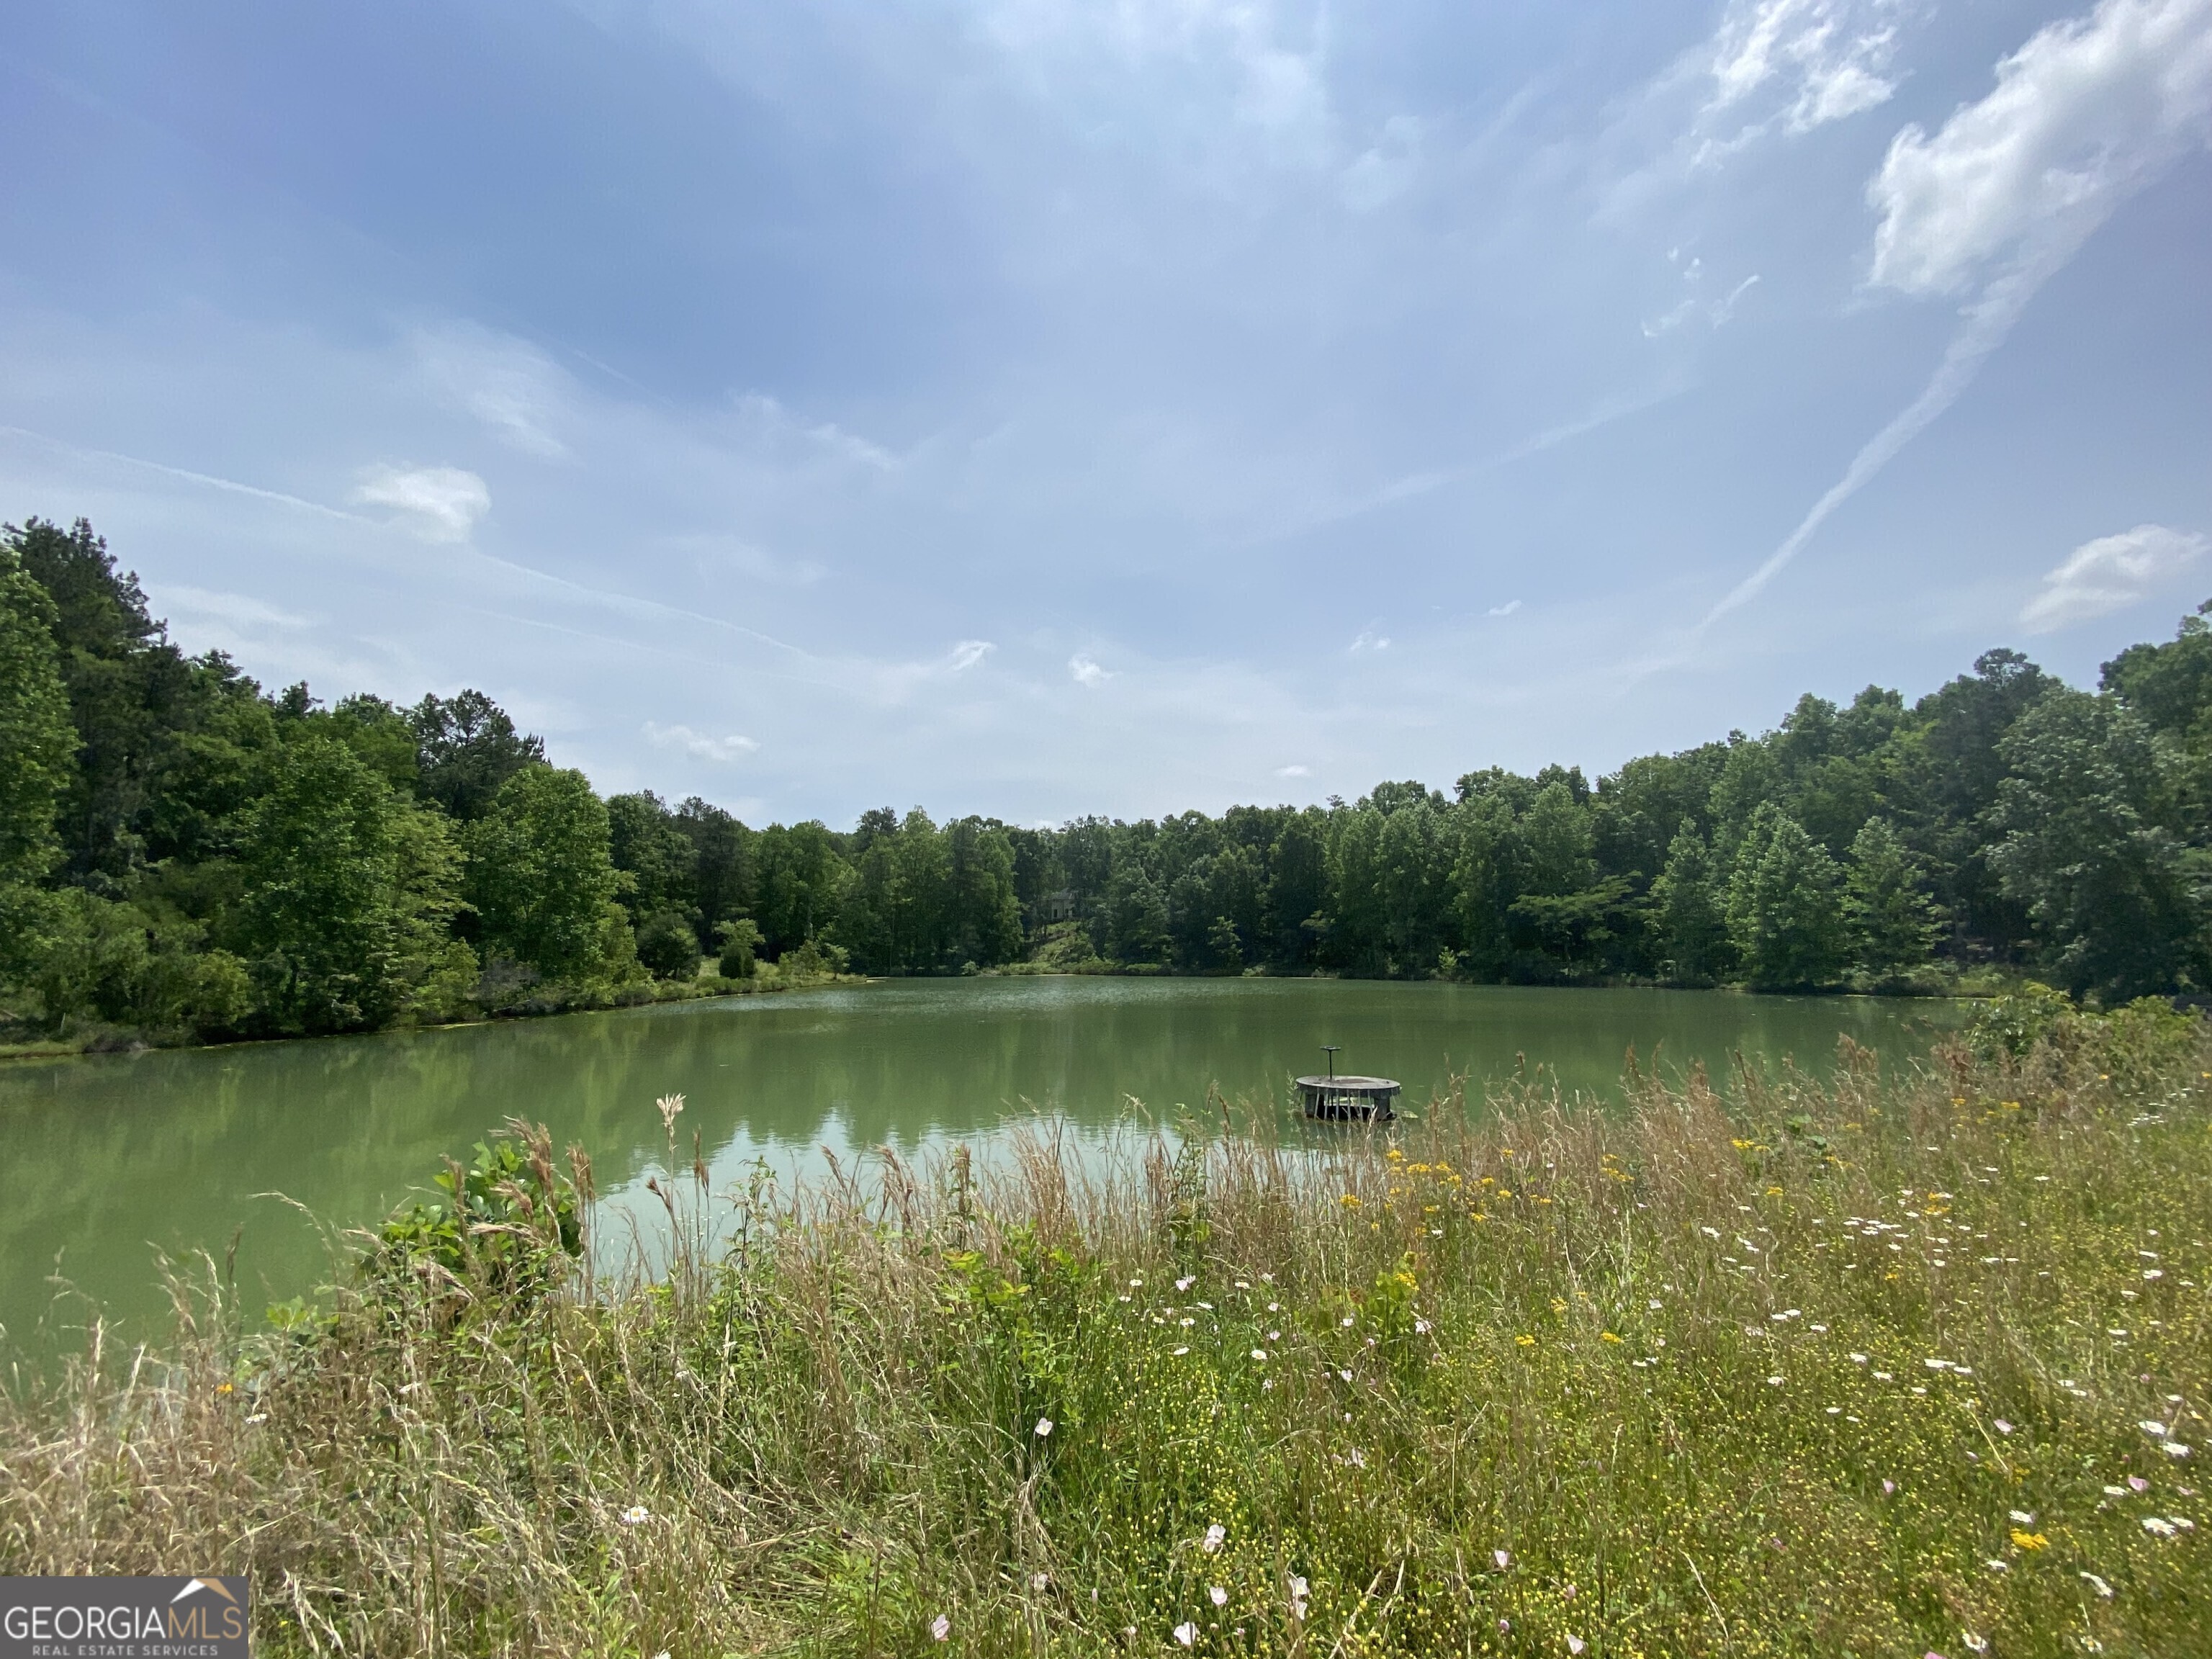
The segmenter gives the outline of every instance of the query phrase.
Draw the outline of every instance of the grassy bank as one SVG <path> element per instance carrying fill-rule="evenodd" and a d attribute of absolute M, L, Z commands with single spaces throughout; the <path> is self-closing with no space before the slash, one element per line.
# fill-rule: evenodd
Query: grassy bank
<path fill-rule="evenodd" d="M 1210 1129 L 1079 1166 L 1040 1128 L 988 1174 L 958 1158 L 800 1195 L 737 1194 L 733 1245 L 699 1244 L 702 1182 L 684 1170 L 655 1182 L 692 1243 L 657 1279 L 581 1297 L 558 1291 L 569 1176 L 541 1142 L 471 1182 L 463 1227 L 428 1210 L 404 1223 L 329 1316 L 248 1338 L 218 1296 L 196 1295 L 168 1364 L 96 1352 L 62 1386 L 0 1406 L 0 1572 L 253 1571 L 266 1652 L 1002 1653 L 2162 1655 L 2203 1651 L 2212 1581 L 2201 1496 L 2212 1365 L 2212 1048 L 2203 1023 L 2142 1008 L 2099 1019 L 2033 1007 L 1901 1078 L 1848 1047 L 1832 1085 L 1795 1075 L 1669 1086 L 1631 1073 L 1629 1112 L 1587 1112 L 1529 1082 L 1474 1113 L 1445 1101 L 1390 1134 L 1335 1136 L 1319 1156 Z"/>
<path fill-rule="evenodd" d="M 696 977 L 669 979 L 641 977 L 616 984 L 532 986 L 526 993 L 502 1000 L 473 1003 L 439 1021 L 383 1028 L 388 1030 L 422 1030 L 726 997 L 769 994 L 835 985 L 866 983 L 866 976 L 838 972 L 785 972 L 775 963 L 762 963 L 753 975 L 740 979 L 720 975 L 709 957 Z M 80 1022 L 64 1036 L 45 1033 L 33 1022 L 0 1012 L 0 1060 L 66 1058 L 92 1053 L 131 1053 L 155 1048 L 231 1047 L 247 1041 L 298 1041 L 295 1036 L 256 1038 L 228 1037 L 211 1042 L 190 1030 L 179 1028 L 155 1030 Z"/>

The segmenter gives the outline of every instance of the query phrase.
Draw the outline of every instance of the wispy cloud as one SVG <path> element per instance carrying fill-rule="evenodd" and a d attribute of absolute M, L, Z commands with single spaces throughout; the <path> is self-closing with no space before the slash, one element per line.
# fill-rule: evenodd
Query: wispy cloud
<path fill-rule="evenodd" d="M 649 720 L 641 728 L 646 738 L 657 747 L 678 751 L 700 759 L 721 763 L 732 763 L 757 751 L 760 746 L 755 739 L 742 735 L 714 736 L 700 732 L 683 724 L 664 726 Z"/>
<path fill-rule="evenodd" d="M 313 626 L 316 619 L 288 611 L 258 599 L 233 592 L 210 591 L 190 586 L 162 584 L 154 590 L 153 596 L 162 609 L 196 618 L 225 623 L 236 629 L 298 629 Z"/>
<path fill-rule="evenodd" d="M 457 323 L 435 330 L 417 330 L 409 343 L 418 371 L 443 399 L 477 420 L 508 447 L 544 459 L 567 459 L 568 448 L 556 432 L 568 399 L 568 377 L 543 352 L 525 342 L 470 325 Z"/>
<path fill-rule="evenodd" d="M 965 640 L 956 643 L 950 659 L 950 667 L 956 673 L 963 672 L 975 666 L 997 647 L 989 641 Z"/>
<path fill-rule="evenodd" d="M 1867 195 L 1881 214 L 1869 282 L 1910 295 L 1951 294 L 1982 283 L 1936 369 L 1919 395 L 1871 438 L 1781 544 L 1711 611 L 1706 625 L 1753 599 L 1803 550 L 1826 520 L 1956 400 L 2010 331 L 2034 295 L 2122 202 L 2212 135 L 2212 0 L 2106 0 L 2087 17 L 2050 24 L 1996 66 L 1996 88 L 1955 113 L 1932 138 L 1915 124 L 1900 130 Z"/>
<path fill-rule="evenodd" d="M 2212 544 L 2205 536 L 2145 523 L 2125 532 L 2087 541 L 2044 578 L 2042 590 L 2022 609 L 2020 621 L 2032 634 L 2049 633 L 2120 610 L 2145 599 L 2201 558 Z"/>
<path fill-rule="evenodd" d="M 1078 653 L 1070 659 L 1068 666 L 1071 676 L 1075 682 L 1086 687 L 1096 688 L 1115 676 L 1088 653 Z"/>
<path fill-rule="evenodd" d="M 402 468 L 380 464 L 362 469 L 349 499 L 356 504 L 387 507 L 398 514 L 399 523 L 424 541 L 458 543 L 467 541 L 477 520 L 490 509 L 490 495 L 483 479 L 473 472 L 453 467 Z"/>
<path fill-rule="evenodd" d="M 1379 634 L 1375 627 L 1371 626 L 1362 629 L 1347 647 L 1348 653 L 1356 654 L 1364 652 L 1382 652 L 1389 649 L 1392 642 L 1389 637 Z"/>
<path fill-rule="evenodd" d="M 1897 84 L 1887 73 L 1895 43 L 1895 0 L 1737 0 L 1726 12 L 1711 45 L 1711 91 L 1699 116 L 1708 127 L 1758 108 L 1763 112 L 1740 132 L 1736 140 L 1778 125 L 1800 134 L 1878 106 L 1892 96 Z"/>
<path fill-rule="evenodd" d="M 1502 617 L 1512 615 L 1522 608 L 1522 601 L 1516 598 L 1501 605 L 1490 608 L 1486 612 L 1487 617 Z"/>
<path fill-rule="evenodd" d="M 1304 763 L 1293 763 L 1277 768 L 1273 775 L 1286 779 L 1298 779 L 1311 776 L 1311 769 Z"/>

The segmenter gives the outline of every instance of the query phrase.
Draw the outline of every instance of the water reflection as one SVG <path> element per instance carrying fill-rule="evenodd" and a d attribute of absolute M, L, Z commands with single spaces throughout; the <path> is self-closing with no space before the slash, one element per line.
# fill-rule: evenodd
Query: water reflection
<path fill-rule="evenodd" d="M 1573 991 L 1310 981 L 985 980 L 902 982 L 460 1030 L 0 1066 L 0 1121 L 10 1200 L 0 1208 L 0 1319 L 18 1340 L 32 1340 L 53 1269 L 136 1324 L 158 1308 L 149 1250 L 225 1252 L 235 1231 L 240 1278 L 249 1305 L 313 1286 L 323 1261 L 313 1227 L 262 1194 L 281 1192 L 339 1226 L 372 1222 L 509 1115 L 524 1115 L 590 1148 L 605 1190 L 618 1193 L 665 1155 L 655 1096 L 684 1091 L 683 1152 L 696 1133 L 720 1185 L 760 1157 L 787 1174 L 818 1168 L 818 1155 L 888 1145 L 909 1156 L 936 1141 L 988 1139 L 1008 1113 L 1036 1107 L 1096 1133 L 1142 1106 L 1163 1115 L 1217 1087 L 1228 1097 L 1285 1103 L 1291 1077 L 1321 1064 L 1320 1042 L 1342 1043 L 1340 1065 L 1401 1078 L 1408 1103 L 1422 1102 L 1456 1072 L 1495 1078 L 1523 1053 L 1575 1089 L 1611 1090 L 1628 1046 L 1666 1068 L 1725 1064 L 1730 1054 L 1824 1065 L 1840 1034 L 1897 1056 L 1925 1048 L 1930 1030 L 1954 1020 L 1950 1005 L 1635 990 Z"/>

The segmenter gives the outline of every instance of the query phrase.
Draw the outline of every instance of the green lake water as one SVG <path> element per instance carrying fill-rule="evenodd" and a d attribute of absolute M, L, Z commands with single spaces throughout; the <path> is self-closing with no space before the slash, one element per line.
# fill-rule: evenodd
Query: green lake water
<path fill-rule="evenodd" d="M 665 1153 L 655 1097 L 684 1092 L 683 1147 L 696 1132 L 720 1188 L 761 1157 L 788 1176 L 820 1171 L 822 1147 L 842 1158 L 884 1144 L 908 1153 L 956 1139 L 985 1146 L 1010 1114 L 1048 1110 L 1083 1132 L 1103 1131 L 1133 1112 L 1129 1097 L 1164 1116 L 1209 1091 L 1288 1108 L 1290 1079 L 1324 1066 L 1320 1043 L 1340 1043 L 1339 1068 L 1399 1078 L 1414 1110 L 1458 1073 L 1479 1080 L 1509 1074 L 1519 1054 L 1554 1071 L 1569 1089 L 1610 1090 L 1629 1046 L 1670 1072 L 1700 1059 L 1718 1073 L 1732 1055 L 1824 1068 L 1841 1034 L 1902 1060 L 1958 1020 L 1956 1004 L 1847 998 L 1767 998 L 1715 992 L 1517 988 L 1316 980 L 984 979 L 899 981 L 416 1033 L 0 1065 L 0 1320 L 10 1348 L 52 1351 L 97 1303 L 136 1334 L 158 1334 L 155 1252 L 223 1254 L 237 1234 L 236 1279 L 249 1308 L 309 1289 L 327 1273 L 314 1228 L 275 1192 L 339 1227 L 374 1222 L 512 1114 L 526 1115 L 591 1151 L 602 1192 L 621 1206 Z"/>

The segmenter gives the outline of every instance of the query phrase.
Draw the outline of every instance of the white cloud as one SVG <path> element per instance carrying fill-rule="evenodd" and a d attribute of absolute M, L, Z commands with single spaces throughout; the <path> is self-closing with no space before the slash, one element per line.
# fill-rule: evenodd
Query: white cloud
<path fill-rule="evenodd" d="M 1311 775 L 1311 769 L 1305 764 L 1293 763 L 1276 769 L 1275 775 L 1285 779 L 1304 778 Z"/>
<path fill-rule="evenodd" d="M 569 452 L 552 428 L 562 419 L 568 399 L 568 377 L 543 352 L 526 343 L 471 325 L 458 322 L 435 331 L 418 330 L 410 340 L 418 371 L 444 399 L 479 421 L 511 447 L 547 459 L 564 459 Z"/>
<path fill-rule="evenodd" d="M 685 725 L 664 726 L 647 720 L 641 728 L 647 739 L 658 747 L 677 750 L 701 759 L 726 763 L 734 762 L 758 750 L 760 745 L 755 739 L 739 735 L 716 737 L 697 732 Z"/>
<path fill-rule="evenodd" d="M 1363 629 L 1347 648 L 1349 653 L 1356 653 L 1367 650 L 1380 652 L 1389 649 L 1392 641 L 1389 636 L 1378 635 L 1373 627 Z"/>
<path fill-rule="evenodd" d="M 1755 596 L 1801 552 L 1827 519 L 1957 399 L 2004 339 L 2042 283 L 2062 266 L 2122 201 L 2212 134 L 2212 0 L 2104 0 L 2089 16 L 2049 25 L 1996 65 L 1997 88 L 1979 102 L 1960 109 L 1931 140 L 1917 125 L 1900 131 L 1867 196 L 1884 216 L 1876 235 L 1869 281 L 1914 295 L 1956 292 L 1988 272 L 1937 368 L 1919 395 L 1874 435 L 1774 552 L 1712 608 L 1699 631 Z"/>
<path fill-rule="evenodd" d="M 1079 653 L 1071 658 L 1068 665 L 1072 678 L 1079 684 L 1095 689 L 1114 675 L 1087 653 Z"/>
<path fill-rule="evenodd" d="M 349 499 L 357 504 L 394 508 L 405 527 L 425 541 L 466 542 L 477 521 L 489 509 L 490 497 L 483 478 L 472 472 L 452 467 L 404 469 L 382 465 L 364 468 Z"/>
<path fill-rule="evenodd" d="M 1516 598 L 1501 605 L 1490 608 L 1486 613 L 1489 617 L 1500 617 L 1510 616 L 1522 608 L 1522 601 Z"/>
<path fill-rule="evenodd" d="M 2048 633 L 2123 609 L 2150 596 L 2159 586 L 2194 563 L 2212 544 L 2205 536 L 2147 524 L 2083 544 L 2044 578 L 2044 587 L 2021 611 L 2021 621 L 2032 633 Z"/>
<path fill-rule="evenodd" d="M 1897 83 L 1884 74 L 1894 48 L 1897 29 L 1886 19 L 1897 9 L 1893 0 L 1738 0 L 1729 7 L 1711 43 L 1711 92 L 1699 116 L 1708 129 L 1717 118 L 1748 112 L 1744 106 L 1758 102 L 1765 112 L 1744 128 L 1733 144 L 1778 125 L 1800 134 L 1876 106 L 1891 97 Z"/>
<path fill-rule="evenodd" d="M 1997 86 L 1985 99 L 1956 111 L 1932 138 L 1917 124 L 1900 130 L 1868 196 L 1883 218 L 1875 237 L 1871 281 L 1914 295 L 1958 292 L 1993 260 L 2063 261 L 2117 206 L 2182 155 L 2212 138 L 2212 0 L 2106 0 L 2088 16 L 2051 24 L 1996 66 Z"/>
<path fill-rule="evenodd" d="M 957 673 L 975 666 L 996 647 L 994 643 L 987 641 L 968 640 L 957 642 L 953 648 L 950 661 L 951 669 Z"/>

